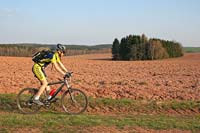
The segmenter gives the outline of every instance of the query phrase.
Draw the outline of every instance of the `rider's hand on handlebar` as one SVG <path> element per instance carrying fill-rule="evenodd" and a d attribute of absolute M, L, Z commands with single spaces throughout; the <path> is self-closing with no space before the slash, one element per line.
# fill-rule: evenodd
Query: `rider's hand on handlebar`
<path fill-rule="evenodd" d="M 73 72 L 67 72 L 64 77 L 65 78 L 70 78 L 71 77 Z"/>

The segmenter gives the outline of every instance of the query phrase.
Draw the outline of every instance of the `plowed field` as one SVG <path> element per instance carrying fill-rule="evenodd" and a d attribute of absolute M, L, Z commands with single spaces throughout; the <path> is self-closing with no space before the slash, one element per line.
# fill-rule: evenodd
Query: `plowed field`
<path fill-rule="evenodd" d="M 65 57 L 62 59 L 63 63 L 69 70 L 74 72 L 73 79 L 73 87 L 79 88 L 86 92 L 88 96 L 99 97 L 109 97 L 117 99 L 120 98 L 143 99 L 148 100 L 152 99 L 163 100 L 169 100 L 173 99 L 180 100 L 200 100 L 200 53 L 194 54 L 185 54 L 184 57 L 172 59 L 151 61 L 111 61 L 111 54 L 98 54 L 77 56 Z M 33 63 L 30 57 L 4 57 L 0 56 L 0 93 L 18 93 L 22 88 L 29 87 L 37 87 L 40 85 L 37 79 L 33 77 L 32 68 Z M 49 81 L 56 81 L 58 77 L 63 77 L 58 72 L 49 65 L 46 69 Z"/>

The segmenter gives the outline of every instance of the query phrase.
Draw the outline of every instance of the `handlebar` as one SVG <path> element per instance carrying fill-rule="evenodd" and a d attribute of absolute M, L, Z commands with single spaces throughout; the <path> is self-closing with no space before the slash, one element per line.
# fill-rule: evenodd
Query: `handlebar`
<path fill-rule="evenodd" d="M 73 72 L 67 72 L 64 77 L 64 79 L 69 78 L 72 76 Z"/>

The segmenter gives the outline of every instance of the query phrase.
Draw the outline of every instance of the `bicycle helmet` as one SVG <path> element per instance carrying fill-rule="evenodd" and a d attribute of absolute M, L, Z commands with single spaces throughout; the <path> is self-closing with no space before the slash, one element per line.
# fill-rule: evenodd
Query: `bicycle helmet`
<path fill-rule="evenodd" d="M 57 44 L 57 48 L 56 49 L 63 52 L 64 53 L 66 48 L 65 47 L 65 46 L 61 44 Z"/>

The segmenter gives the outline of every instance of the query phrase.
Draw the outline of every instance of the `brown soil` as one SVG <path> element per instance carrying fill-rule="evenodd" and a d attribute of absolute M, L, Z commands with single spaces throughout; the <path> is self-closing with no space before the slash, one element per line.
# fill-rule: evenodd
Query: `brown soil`
<path fill-rule="evenodd" d="M 176 129 L 158 130 L 149 129 L 145 128 L 135 127 L 124 127 L 123 129 L 119 129 L 119 128 L 112 126 L 114 127 L 102 126 L 95 126 L 93 127 L 69 127 L 61 129 L 65 132 L 73 132 L 75 131 L 77 133 L 162 133 L 190 133 L 193 131 L 182 130 Z M 43 133 L 41 132 L 43 131 L 38 128 L 11 128 L 10 127 L 9 132 L 16 133 L 22 133 L 26 132 L 33 133 Z M 0 133 L 1 131 L 1 126 L 0 128 Z M 3 130 L 3 127 L 2 128 Z"/>
<path fill-rule="evenodd" d="M 95 126 L 97 127 L 74 127 L 63 129 L 64 132 L 73 132 L 75 131 L 77 133 L 191 133 L 192 131 L 183 130 L 175 129 L 159 130 L 148 129 L 137 127 L 126 127 L 122 129 L 117 128 L 113 126 L 114 127 L 99 126 Z M 26 132 L 33 133 L 42 133 L 42 131 L 38 128 L 17 128 L 13 129 L 10 129 L 8 130 L 14 133 L 22 133 Z M 1 127 L 0 130 L 1 132 Z M 55 130 L 56 132 L 56 129 Z"/>
<path fill-rule="evenodd" d="M 78 128 L 80 127 L 75 127 L 77 133 L 191 133 L 191 131 L 183 130 L 176 129 L 160 130 L 147 129 L 139 127 L 124 127 L 123 129 L 119 129 L 119 128 L 113 126 L 113 127 L 100 126 L 97 126 L 93 127 L 84 127 L 84 128 L 82 127 Z"/>
<path fill-rule="evenodd" d="M 62 60 L 64 64 L 69 70 L 74 72 L 73 83 L 73 87 L 82 89 L 84 91 L 90 96 L 97 97 L 109 97 L 117 99 L 120 98 L 126 98 L 152 100 L 168 100 L 172 99 L 185 100 L 200 100 L 200 53 L 196 53 L 194 54 L 185 54 L 184 57 L 172 59 L 151 61 L 111 61 L 111 54 L 99 54 L 64 57 Z M 33 77 L 32 71 L 32 67 L 33 63 L 30 57 L 2 57 L 1 55 L 0 60 L 1 61 L 0 68 L 0 93 L 18 93 L 22 88 L 29 87 L 37 87 L 40 85 L 37 79 Z M 54 70 L 51 70 L 51 64 L 46 70 L 47 76 L 48 74 L 49 81 L 55 81 L 59 77 L 63 77 Z"/>

